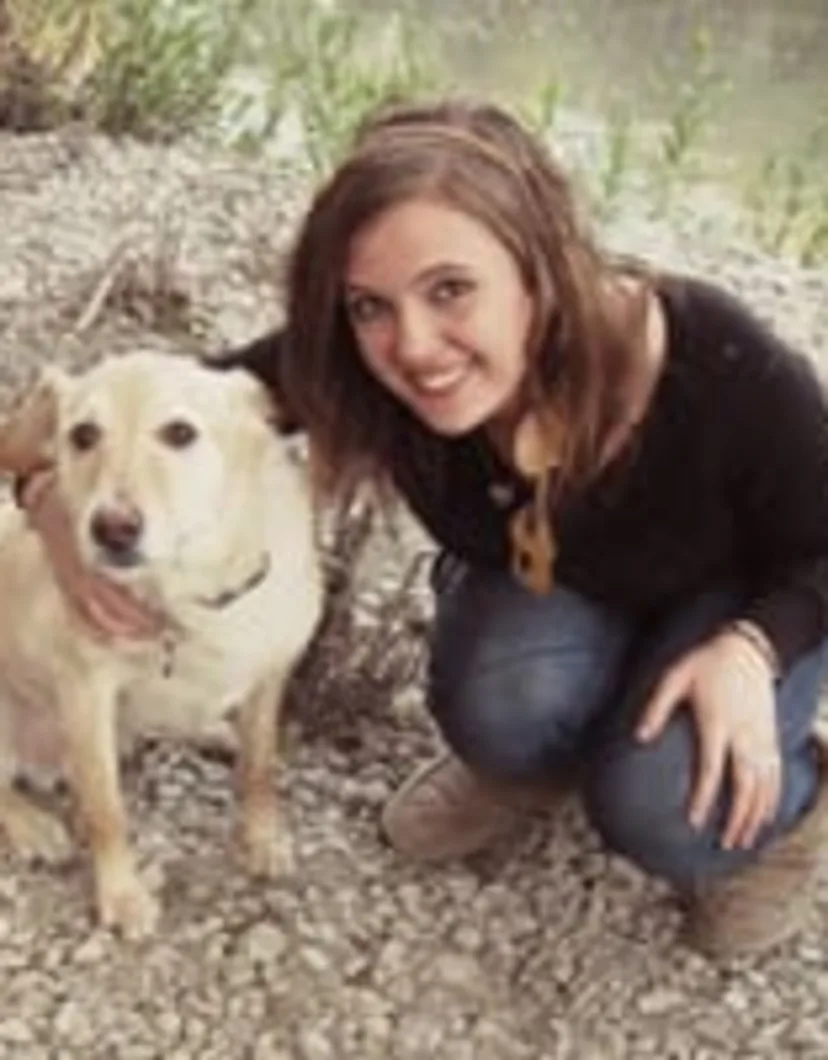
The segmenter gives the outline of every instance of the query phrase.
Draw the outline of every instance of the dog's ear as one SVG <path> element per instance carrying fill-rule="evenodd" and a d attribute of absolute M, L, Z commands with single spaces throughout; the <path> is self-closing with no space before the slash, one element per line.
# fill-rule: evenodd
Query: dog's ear
<path fill-rule="evenodd" d="M 50 464 L 54 458 L 54 441 L 57 428 L 60 398 L 69 383 L 69 377 L 60 368 L 49 366 L 41 370 L 31 388 L 25 393 L 19 403 L 0 424 L 0 470 L 18 475 L 25 475 Z"/>

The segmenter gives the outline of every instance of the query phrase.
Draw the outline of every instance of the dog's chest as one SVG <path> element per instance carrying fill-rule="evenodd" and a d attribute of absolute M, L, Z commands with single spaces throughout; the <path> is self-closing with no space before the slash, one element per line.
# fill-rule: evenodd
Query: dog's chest
<path fill-rule="evenodd" d="M 187 632 L 164 638 L 147 650 L 135 664 L 131 677 L 124 689 L 119 716 L 123 728 L 137 732 L 160 731 L 195 734 L 211 727 L 250 694 L 262 673 L 262 664 L 255 649 L 258 638 L 245 637 L 237 630 L 230 636 L 214 628 L 196 634 Z"/>

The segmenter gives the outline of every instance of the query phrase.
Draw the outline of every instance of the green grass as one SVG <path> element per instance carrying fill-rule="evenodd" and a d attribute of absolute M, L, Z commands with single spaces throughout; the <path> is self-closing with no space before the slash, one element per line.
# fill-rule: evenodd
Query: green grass
<path fill-rule="evenodd" d="M 316 174 L 322 174 L 334 164 L 365 114 L 379 103 L 438 91 L 441 80 L 424 32 L 399 13 L 391 18 L 361 15 L 307 0 L 285 0 L 275 9 L 260 8 L 256 28 L 257 37 L 245 59 L 261 74 L 257 105 L 248 100 L 248 108 L 259 112 L 259 119 L 238 136 L 238 145 L 254 150 L 276 130 L 281 119 L 290 111 L 300 116 L 306 157 Z M 235 119 L 245 124 L 245 100 L 243 96 L 236 103 Z"/>
<path fill-rule="evenodd" d="M 320 0 L 4 0 L 11 18 L 10 35 L 0 36 L 0 112 L 36 116 L 37 126 L 78 116 L 111 135 L 167 140 L 195 133 L 223 137 L 226 146 L 257 153 L 291 121 L 297 129 L 296 158 L 319 177 L 335 164 L 365 113 L 384 100 L 438 95 L 449 87 L 450 61 L 441 55 L 437 36 L 406 12 L 360 11 Z M 608 107 L 600 156 L 571 166 L 602 221 L 620 213 L 629 189 L 649 188 L 646 200 L 652 212 L 668 215 L 692 183 L 719 183 L 743 209 L 745 231 L 768 252 L 791 256 L 808 267 L 828 263 L 828 126 L 810 132 L 798 149 L 769 153 L 746 179 L 723 173 L 710 146 L 716 111 L 730 86 L 714 63 L 710 37 L 702 27 L 689 42 L 693 68 L 677 86 L 651 81 L 665 119 L 655 125 L 640 123 L 631 107 L 617 104 Z M 518 101 L 502 94 L 532 129 L 548 137 L 554 146 L 562 106 L 569 101 L 568 88 L 554 70 Z M 24 57 L 35 76 L 26 82 L 32 96 L 15 109 L 14 93 L 22 91 L 9 56 Z"/>
<path fill-rule="evenodd" d="M 804 265 L 813 266 L 828 261 L 828 123 L 821 123 L 807 135 L 798 150 L 767 154 L 748 182 L 744 197 L 748 213 L 748 230 L 755 240 L 772 254 L 790 254 Z"/>

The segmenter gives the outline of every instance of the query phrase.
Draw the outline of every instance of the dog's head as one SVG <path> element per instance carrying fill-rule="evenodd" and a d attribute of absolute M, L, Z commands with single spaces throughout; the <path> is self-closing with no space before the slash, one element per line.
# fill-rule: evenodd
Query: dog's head
<path fill-rule="evenodd" d="M 272 430 L 273 409 L 262 387 L 242 369 L 219 373 L 189 358 L 149 353 L 134 353 L 104 361 L 77 377 L 49 367 L 43 374 L 30 400 L 20 409 L 12 433 L 18 458 L 28 445 L 28 466 L 51 461 L 57 470 L 60 491 L 71 516 L 81 554 L 88 563 L 115 576 L 132 577 L 143 572 L 177 567 L 191 559 L 206 561 L 224 538 L 220 524 L 240 515 L 238 508 L 255 495 L 257 473 L 276 448 Z"/>

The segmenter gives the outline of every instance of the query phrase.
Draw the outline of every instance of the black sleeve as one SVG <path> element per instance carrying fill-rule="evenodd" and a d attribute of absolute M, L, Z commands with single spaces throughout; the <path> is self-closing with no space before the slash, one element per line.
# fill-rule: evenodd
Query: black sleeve
<path fill-rule="evenodd" d="M 738 533 L 751 574 L 751 597 L 744 613 L 767 633 L 785 670 L 828 635 L 828 410 L 825 393 L 810 361 L 790 348 L 735 301 L 727 307 L 727 340 L 721 350 L 731 364 L 729 393 L 722 404 Z"/>
<path fill-rule="evenodd" d="M 289 407 L 281 382 L 281 369 L 285 339 L 283 330 L 279 329 L 267 333 L 247 344 L 224 351 L 221 354 L 205 357 L 203 362 L 211 367 L 223 370 L 242 368 L 250 372 L 266 387 L 280 411 L 279 424 L 279 431 L 285 434 L 294 433 L 303 429 L 301 423 Z"/>

